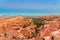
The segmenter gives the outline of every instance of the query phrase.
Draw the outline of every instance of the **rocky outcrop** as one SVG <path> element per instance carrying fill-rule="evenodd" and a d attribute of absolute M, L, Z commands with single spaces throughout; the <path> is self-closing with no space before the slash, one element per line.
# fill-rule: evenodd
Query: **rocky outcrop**
<path fill-rule="evenodd" d="M 5 18 L 0 19 L 0 40 L 45 40 L 43 39 L 47 40 L 51 40 L 52 38 L 52 34 L 54 31 L 58 31 L 60 28 L 60 17 L 58 16 L 59 17 L 55 16 L 50 16 L 46 17 L 48 16 L 41 17 L 36 19 L 37 18 L 25 18 L 21 16 L 16 16 L 18 17 Z M 55 34 L 54 33 L 54 35 L 55 35 Z"/>

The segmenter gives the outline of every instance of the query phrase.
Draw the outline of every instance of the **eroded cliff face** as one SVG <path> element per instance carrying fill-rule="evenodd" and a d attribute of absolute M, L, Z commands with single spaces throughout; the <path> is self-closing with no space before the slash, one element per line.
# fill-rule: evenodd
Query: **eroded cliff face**
<path fill-rule="evenodd" d="M 25 18 L 21 16 L 17 16 L 17 17 L 6 18 L 0 19 L 0 40 L 45 40 L 43 38 L 46 36 L 52 36 L 51 33 L 60 29 L 60 18 L 58 17 L 50 17 L 50 16 L 46 18 L 47 17 L 35 18 Z"/>
<path fill-rule="evenodd" d="M 32 19 L 30 18 L 24 18 L 20 16 L 16 17 L 8 18 L 5 18 L 0 20 L 0 40 L 27 40 L 32 38 L 32 34 L 36 31 L 34 30 L 36 26 L 35 24 L 34 26 Z"/>

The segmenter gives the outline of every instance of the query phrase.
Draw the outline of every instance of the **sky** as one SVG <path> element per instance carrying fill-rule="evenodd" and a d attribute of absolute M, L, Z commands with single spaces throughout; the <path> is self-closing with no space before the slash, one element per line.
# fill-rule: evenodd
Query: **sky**
<path fill-rule="evenodd" d="M 60 14 L 60 0 L 0 0 L 0 14 L 13 15 L 17 13 L 19 15 L 40 15 L 40 14 L 42 15 L 49 14 L 53 14 L 51 13 L 56 14 Z M 52 13 L 52 11 L 53 11 L 53 12 Z M 7 14 L 7 12 L 8 12 L 8 13 Z M 42 14 L 42 13 L 43 13 L 44 14 Z"/>

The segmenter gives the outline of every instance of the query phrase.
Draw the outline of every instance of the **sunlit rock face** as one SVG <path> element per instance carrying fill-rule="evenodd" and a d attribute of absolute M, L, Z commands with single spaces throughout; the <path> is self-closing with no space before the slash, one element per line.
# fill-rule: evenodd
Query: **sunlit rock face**
<path fill-rule="evenodd" d="M 60 26 L 60 17 L 56 17 L 50 16 L 47 17 L 47 16 L 35 19 L 31 18 L 25 18 L 21 16 L 17 16 L 13 17 L 5 18 L 0 18 L 0 40 L 45 40 L 43 39 L 48 40 L 52 40 L 53 39 L 52 36 L 53 36 L 55 40 L 55 37 L 58 38 L 60 37 L 59 34 L 60 36 L 60 30 L 59 32 Z"/>
<path fill-rule="evenodd" d="M 33 23 L 31 18 L 25 18 L 21 16 L 17 16 L 19 17 L 15 17 L 4 19 L 2 20 L 1 18 L 1 20 L 0 24 L 1 22 L 0 27 L 0 40 L 27 40 L 31 38 L 32 36 L 33 31 L 34 33 L 34 29 L 35 25 Z M 3 21 L 4 21 L 4 22 L 3 23 Z"/>
<path fill-rule="evenodd" d="M 51 34 L 49 33 L 55 31 L 59 29 L 59 23 L 58 23 L 55 21 L 47 21 L 44 26 L 44 30 L 43 30 L 40 32 L 41 36 L 47 36 Z"/>

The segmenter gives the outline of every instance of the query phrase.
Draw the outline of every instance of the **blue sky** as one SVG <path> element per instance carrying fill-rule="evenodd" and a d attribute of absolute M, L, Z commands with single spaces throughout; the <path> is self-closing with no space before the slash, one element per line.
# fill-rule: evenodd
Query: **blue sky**
<path fill-rule="evenodd" d="M 51 10 L 49 9 L 57 10 L 55 9 L 60 9 L 60 0 L 0 0 L 0 8 L 13 9 L 48 9 Z"/>
<path fill-rule="evenodd" d="M 59 15 L 60 11 L 60 0 L 0 0 L 0 13 L 2 9 L 3 10 L 5 11 L 2 11 L 2 12 L 10 10 L 11 11 L 12 11 L 16 10 L 14 11 L 18 10 L 44 10 L 42 12 L 45 10 L 47 10 L 47 14 L 49 9 L 50 13 L 52 10 L 55 11 L 53 10 L 57 11 L 56 13 L 54 12 L 56 14 L 58 12 Z M 31 15 L 33 15 L 32 12 Z M 6 14 L 5 12 L 4 14 Z M 18 14 L 20 14 L 19 12 Z M 31 12 L 32 11 L 30 11 L 30 12 Z M 37 13 L 38 13 L 38 12 L 37 11 Z M 9 16 L 9 13 L 8 14 Z M 24 13 L 23 12 L 23 14 L 24 14 Z M 41 13 L 40 12 L 40 14 L 41 14 Z M 12 14 L 11 13 L 11 15 L 12 15 Z"/>

